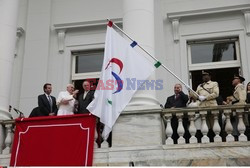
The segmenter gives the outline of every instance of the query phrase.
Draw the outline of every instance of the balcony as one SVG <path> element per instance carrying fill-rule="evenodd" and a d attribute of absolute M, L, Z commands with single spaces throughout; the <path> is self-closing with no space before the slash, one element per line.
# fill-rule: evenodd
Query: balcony
<path fill-rule="evenodd" d="M 213 166 L 243 166 L 250 165 L 250 147 L 248 126 L 246 126 L 250 105 L 242 106 L 221 106 L 209 108 L 187 108 L 165 109 L 139 109 L 132 111 L 124 111 L 118 119 L 112 131 L 112 144 L 111 148 L 106 141 L 102 142 L 101 147 L 95 146 L 93 166 L 127 166 L 131 165 L 140 166 Z M 0 165 L 9 165 L 10 152 L 13 136 L 14 120 L 2 120 L 0 123 L 0 137 L 3 137 L 0 143 Z M 177 117 L 177 131 L 178 137 L 175 141 L 171 138 L 173 133 L 173 129 L 171 125 L 171 119 Z M 209 117 L 214 125 L 208 126 L 206 121 Z M 185 119 L 187 124 L 182 124 Z M 188 133 L 189 136 L 183 136 Z M 209 127 L 211 128 L 209 134 Z"/>

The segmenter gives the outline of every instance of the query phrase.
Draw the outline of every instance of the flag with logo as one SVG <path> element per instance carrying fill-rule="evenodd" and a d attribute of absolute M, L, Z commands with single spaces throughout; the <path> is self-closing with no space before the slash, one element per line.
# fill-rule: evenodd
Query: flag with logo
<path fill-rule="evenodd" d="M 101 122 L 105 125 L 103 133 L 103 137 L 106 139 L 111 131 L 114 124 L 117 119 L 126 106 L 130 101 L 134 94 L 147 78 L 151 75 L 154 70 L 160 66 L 160 62 L 155 63 L 147 58 L 141 54 L 136 49 L 137 42 L 128 43 L 130 42 L 125 39 L 118 33 L 112 28 L 112 22 L 108 23 L 105 44 L 105 49 L 101 75 L 94 95 L 94 99 L 87 108 L 91 113 L 99 117 Z"/>

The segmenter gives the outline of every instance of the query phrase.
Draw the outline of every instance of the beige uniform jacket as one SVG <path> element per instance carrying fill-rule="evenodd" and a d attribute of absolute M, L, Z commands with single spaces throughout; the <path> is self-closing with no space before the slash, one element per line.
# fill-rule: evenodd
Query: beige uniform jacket
<path fill-rule="evenodd" d="M 207 82 L 205 82 L 201 84 L 197 87 L 196 93 L 201 96 L 205 96 L 206 98 L 206 100 L 202 101 L 199 106 L 201 107 L 216 106 L 217 106 L 217 102 L 216 99 L 219 95 L 219 89 L 218 84 L 217 82 L 209 81 Z M 190 96 L 194 98 L 194 99 L 198 99 L 198 96 L 191 92 L 190 91 Z"/>
<path fill-rule="evenodd" d="M 246 91 L 243 84 L 239 83 L 241 84 L 239 84 L 235 87 L 233 95 L 233 99 L 232 102 L 238 101 L 237 102 L 233 104 L 235 105 L 239 105 L 246 104 Z"/>

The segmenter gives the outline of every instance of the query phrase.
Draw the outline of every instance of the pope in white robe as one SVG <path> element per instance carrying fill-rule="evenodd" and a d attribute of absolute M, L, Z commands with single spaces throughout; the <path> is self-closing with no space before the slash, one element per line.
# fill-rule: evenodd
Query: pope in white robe
<path fill-rule="evenodd" d="M 74 114 L 74 110 L 75 98 L 74 98 L 75 96 L 78 92 L 78 90 L 75 90 L 74 92 L 74 86 L 72 84 L 68 84 L 67 86 L 67 90 L 65 91 L 60 92 L 57 99 L 58 111 L 57 115 L 59 116 L 60 115 L 70 115 Z"/>

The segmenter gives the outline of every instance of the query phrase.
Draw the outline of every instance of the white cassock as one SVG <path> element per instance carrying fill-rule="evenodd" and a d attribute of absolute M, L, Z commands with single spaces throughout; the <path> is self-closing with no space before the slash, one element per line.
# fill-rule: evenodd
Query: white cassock
<path fill-rule="evenodd" d="M 74 111 L 74 107 L 75 99 L 74 100 L 73 95 L 69 95 L 71 94 L 67 91 L 63 91 L 59 93 L 57 100 L 57 104 L 59 104 L 59 109 L 57 114 L 58 116 L 61 115 L 70 115 L 74 114 L 73 111 Z M 69 103 L 70 104 L 61 104 L 59 103 L 63 100 L 70 100 Z"/>

